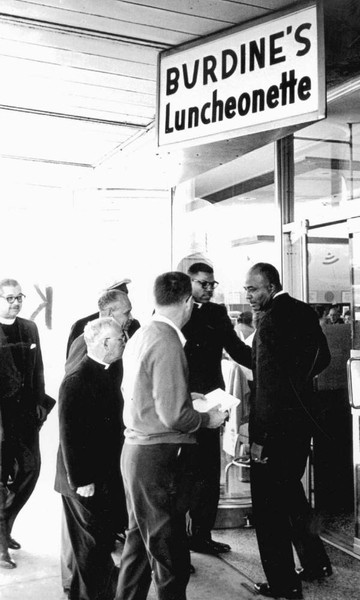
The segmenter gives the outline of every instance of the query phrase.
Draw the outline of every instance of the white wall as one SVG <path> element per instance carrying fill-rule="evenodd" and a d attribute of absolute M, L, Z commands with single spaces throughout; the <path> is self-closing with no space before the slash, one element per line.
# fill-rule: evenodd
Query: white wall
<path fill-rule="evenodd" d="M 170 269 L 170 198 L 167 192 L 130 191 L 126 190 L 83 190 L 74 192 L 69 189 L 13 185 L 3 190 L 1 201 L 1 214 L 2 230 L 0 238 L 0 278 L 11 277 L 18 279 L 26 296 L 21 315 L 29 318 L 43 301 L 40 294 L 48 288 L 53 289 L 52 324 L 51 330 L 46 324 L 44 307 L 35 319 L 40 331 L 46 374 L 47 391 L 55 396 L 62 377 L 66 343 L 70 327 L 74 320 L 96 311 L 99 291 L 116 280 L 128 277 L 133 281 L 129 286 L 129 295 L 133 305 L 133 314 L 143 323 L 152 313 L 152 287 L 155 277 L 160 273 Z"/>

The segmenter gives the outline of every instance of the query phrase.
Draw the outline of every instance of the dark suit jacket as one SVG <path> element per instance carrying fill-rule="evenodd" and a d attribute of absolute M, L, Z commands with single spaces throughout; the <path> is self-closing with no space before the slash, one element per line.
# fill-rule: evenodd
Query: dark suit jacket
<path fill-rule="evenodd" d="M 108 369 L 85 355 L 74 371 L 65 376 L 59 391 L 59 444 L 55 482 L 55 490 L 66 496 L 75 496 L 76 488 L 93 483 L 101 487 L 105 482 L 114 480 L 120 477 L 119 459 L 122 439 L 122 432 L 118 396 L 114 392 L 113 382 Z"/>
<path fill-rule="evenodd" d="M 207 393 L 217 388 L 225 389 L 221 366 L 222 355 L 224 349 L 236 362 L 251 368 L 251 349 L 240 340 L 236 333 L 224 306 L 213 303 L 205 303 L 199 308 L 195 304 L 190 320 L 184 327 L 182 331 L 186 339 L 185 350 L 189 366 L 190 378 L 190 388 L 191 392 Z"/>
<path fill-rule="evenodd" d="M 98 312 L 78 320 L 72 325 L 69 336 L 67 344 L 66 354 L 66 358 L 68 358 L 70 348 L 75 339 L 83 333 L 85 327 L 88 322 L 99 318 L 99 312 Z M 128 332 L 130 338 L 140 326 L 140 322 L 135 319 L 133 319 L 130 325 Z"/>
<path fill-rule="evenodd" d="M 80 362 L 87 354 L 87 348 L 83 333 L 75 339 L 71 346 L 68 357 L 65 364 L 65 374 L 69 374 L 76 370 Z M 121 385 L 123 377 L 123 363 L 122 359 L 119 359 L 110 364 L 109 369 L 109 375 L 111 376 L 113 383 L 114 394 L 117 394 L 119 399 L 121 410 L 123 410 L 123 397 L 121 391 Z"/>
<path fill-rule="evenodd" d="M 251 400 L 250 417 L 250 441 L 263 445 L 268 438 L 275 438 L 283 433 L 285 424 L 291 419 L 296 420 L 299 414 L 302 418 L 307 410 L 311 410 L 313 377 L 324 369 L 330 363 L 330 355 L 327 342 L 319 323 L 316 313 L 310 306 L 283 293 L 273 299 L 269 308 L 259 322 L 253 344 L 253 367 L 255 388 L 256 392 Z M 308 416 L 309 425 L 311 420 Z"/>
<path fill-rule="evenodd" d="M 44 372 L 40 342 L 37 325 L 32 321 L 17 316 L 16 321 L 18 326 L 19 336 L 18 344 L 20 349 L 23 368 L 20 372 L 15 364 L 3 330 L 0 323 L 0 406 L 4 410 L 9 407 L 8 402 L 17 402 L 16 418 L 21 419 L 27 426 L 38 425 L 36 410 L 37 405 L 47 406 L 44 385 Z"/>

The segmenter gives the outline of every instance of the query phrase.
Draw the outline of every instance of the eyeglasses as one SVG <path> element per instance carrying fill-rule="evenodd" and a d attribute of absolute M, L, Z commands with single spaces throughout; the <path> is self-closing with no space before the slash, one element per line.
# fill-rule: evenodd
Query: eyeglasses
<path fill-rule="evenodd" d="M 219 282 L 215 281 L 211 282 L 198 280 L 199 279 L 192 279 L 192 281 L 199 283 L 203 289 L 207 289 L 207 288 L 211 289 L 215 289 L 219 284 Z"/>
<path fill-rule="evenodd" d="M 121 337 L 107 337 L 103 339 L 108 340 L 115 340 L 123 342 L 121 343 L 126 343 L 127 339 L 126 335 L 125 334 Z"/>
<path fill-rule="evenodd" d="M 22 293 L 16 296 L 11 295 L 7 296 L 1 296 L 0 294 L 0 297 L 4 298 L 9 304 L 13 304 L 15 301 L 15 299 L 18 303 L 22 303 L 24 298 L 26 297 L 24 293 L 23 295 Z"/>

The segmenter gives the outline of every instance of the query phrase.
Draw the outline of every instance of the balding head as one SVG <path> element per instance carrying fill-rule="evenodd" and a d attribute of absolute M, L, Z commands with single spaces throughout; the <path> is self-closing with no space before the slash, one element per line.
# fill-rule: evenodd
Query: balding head
<path fill-rule="evenodd" d="M 268 263 L 256 263 L 247 273 L 245 285 L 246 297 L 253 311 L 255 312 L 267 310 L 274 295 L 282 289 L 278 271 L 274 266 Z"/>

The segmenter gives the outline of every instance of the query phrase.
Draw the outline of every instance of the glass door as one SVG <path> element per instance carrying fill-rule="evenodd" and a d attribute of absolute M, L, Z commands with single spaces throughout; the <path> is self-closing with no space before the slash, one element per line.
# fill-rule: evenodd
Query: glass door
<path fill-rule="evenodd" d="M 332 358 L 330 365 L 316 380 L 316 400 L 314 408 L 315 421 L 312 454 L 305 480 L 308 495 L 317 514 L 323 537 L 333 544 L 350 552 L 354 552 L 355 526 L 354 497 L 353 421 L 349 399 L 347 377 L 347 365 L 354 339 L 354 308 L 350 264 L 351 241 L 348 234 L 348 222 L 344 220 L 311 226 L 307 220 L 298 226 L 291 224 L 284 227 L 284 259 L 283 276 L 284 286 L 292 295 L 309 303 L 319 315 L 319 321 L 327 338 Z M 358 317 L 360 324 L 360 301 Z"/>

